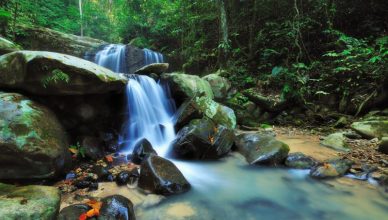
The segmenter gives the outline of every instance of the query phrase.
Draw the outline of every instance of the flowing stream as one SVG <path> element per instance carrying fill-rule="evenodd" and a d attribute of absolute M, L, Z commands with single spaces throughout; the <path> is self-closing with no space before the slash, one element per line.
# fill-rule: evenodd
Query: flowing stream
<path fill-rule="evenodd" d="M 217 162 L 186 162 L 173 160 L 192 185 L 192 189 L 184 194 L 170 197 L 159 204 L 148 207 L 136 207 L 136 214 L 138 219 L 221 219 L 225 220 L 244 219 L 293 219 L 297 220 L 306 219 L 361 219 L 386 219 L 388 215 L 388 199 L 381 194 L 367 183 L 345 178 L 329 181 L 317 181 L 308 177 L 308 171 L 277 168 L 271 168 L 248 166 L 242 156 L 236 153 Z M 165 156 L 171 142 L 175 137 L 173 118 L 174 108 L 173 100 L 169 98 L 168 89 L 147 76 L 134 75 L 129 77 L 127 89 L 128 111 L 128 119 L 124 126 L 122 140 L 126 145 L 126 149 L 129 153 L 138 140 L 145 138 L 149 140 L 159 155 Z M 97 54 L 95 62 L 116 72 L 122 72 L 125 66 L 125 45 L 109 45 Z M 158 53 L 145 49 L 145 64 L 163 62 L 163 56 Z M 341 184 L 337 181 L 346 181 Z"/>

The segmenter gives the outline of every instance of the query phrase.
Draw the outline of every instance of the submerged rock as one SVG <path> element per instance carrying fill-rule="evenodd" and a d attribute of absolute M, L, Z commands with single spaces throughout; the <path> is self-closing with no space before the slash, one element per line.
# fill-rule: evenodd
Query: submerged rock
<path fill-rule="evenodd" d="M 104 198 L 101 200 L 102 204 L 102 208 L 100 210 L 100 214 L 98 218 L 100 220 L 134 220 L 136 219 L 133 207 L 133 203 L 130 200 L 123 196 L 119 195 L 112 195 L 114 196 L 109 196 Z"/>
<path fill-rule="evenodd" d="M 371 139 L 373 138 L 377 138 L 381 139 L 383 137 L 387 137 L 388 135 L 388 117 L 386 116 L 370 116 L 358 122 L 354 122 L 351 126 L 352 130 L 353 129 L 364 137 L 367 138 Z"/>
<path fill-rule="evenodd" d="M 329 135 L 322 140 L 321 143 L 322 145 L 336 150 L 343 151 L 350 151 L 350 150 L 346 142 L 346 139 L 344 134 L 340 132 L 336 133 L 334 133 Z"/>
<path fill-rule="evenodd" d="M 12 52 L 19 50 L 20 50 L 20 47 L 14 43 L 4 38 L 0 37 L 0 55 L 1 55 Z"/>
<path fill-rule="evenodd" d="M 311 169 L 310 174 L 313 178 L 322 179 L 328 178 L 339 177 L 345 175 L 350 169 L 353 163 L 353 162 L 347 159 L 334 159 L 323 163 L 316 166 Z"/>
<path fill-rule="evenodd" d="M 154 155 L 150 155 L 147 159 L 143 161 L 141 168 L 140 176 L 138 186 L 143 189 L 152 193 L 164 195 L 170 195 L 182 193 L 187 192 L 190 188 L 190 184 L 176 166 L 170 161 L 161 157 Z"/>
<path fill-rule="evenodd" d="M 287 159 L 286 157 L 285 165 L 292 168 L 299 169 L 309 169 L 317 164 L 317 161 L 315 160 L 311 157 L 299 152 L 295 152 L 297 153 L 292 153 L 288 154 Z"/>
<path fill-rule="evenodd" d="M 60 202 L 60 193 L 58 189 L 54 187 L 44 186 L 24 186 L 18 187 L 11 185 L 0 183 L 0 219 L 45 219 L 52 220 L 56 219 L 59 210 Z"/>
<path fill-rule="evenodd" d="M 84 204 L 74 204 L 76 205 L 71 205 L 62 209 L 59 214 L 58 219 L 59 220 L 74 220 L 79 219 L 80 215 L 90 210 L 92 208 L 88 205 Z"/>
<path fill-rule="evenodd" d="M 131 159 L 133 163 L 137 164 L 141 164 L 144 159 L 152 154 L 157 155 L 157 153 L 153 148 L 150 142 L 146 139 L 141 139 L 135 146 L 132 155 Z"/>
<path fill-rule="evenodd" d="M 216 159 L 220 158 L 225 155 L 231 150 L 234 140 L 234 134 L 232 130 L 224 126 L 220 125 L 216 126 L 210 119 L 205 118 L 203 119 L 196 119 L 191 121 L 189 125 L 186 126 L 179 131 L 175 140 L 172 144 L 174 156 L 179 158 L 192 159 Z"/>
<path fill-rule="evenodd" d="M 74 95 L 99 94 L 113 92 L 120 92 L 124 91 L 127 82 L 126 78 L 94 63 L 75 57 L 68 55 L 50 52 L 38 51 L 16 51 L 0 57 L 0 87 L 10 89 L 19 89 L 33 94 L 44 95 Z"/>
<path fill-rule="evenodd" d="M 181 103 L 186 100 L 195 97 L 202 96 L 206 96 L 212 99 L 214 96 L 210 84 L 205 80 L 195 75 L 191 75 L 180 73 L 169 73 L 167 74 L 163 74 L 161 77 L 169 83 L 171 91 L 175 99 L 176 100 Z"/>
<path fill-rule="evenodd" d="M 135 71 L 135 74 L 148 75 L 152 73 L 159 75 L 160 75 L 165 72 L 166 72 L 169 67 L 169 64 L 167 63 L 153 63 L 148 65 L 147 65 Z"/>
<path fill-rule="evenodd" d="M 2 153 L 0 155 L 0 179 L 20 179 L 43 178 L 49 178 L 54 177 L 64 170 L 66 163 L 70 162 L 70 155 L 65 132 L 53 113 L 48 109 L 34 102 L 19 94 L 13 93 L 0 93 L 0 148 Z"/>
<path fill-rule="evenodd" d="M 203 77 L 201 78 L 209 82 L 210 85 L 212 89 L 214 96 L 215 99 L 218 100 L 223 100 L 227 98 L 229 90 L 231 89 L 231 84 L 228 79 L 225 78 L 216 73 L 212 74 L 210 74 Z"/>
<path fill-rule="evenodd" d="M 274 137 L 257 133 L 244 133 L 237 136 L 235 143 L 239 152 L 246 158 L 247 162 L 251 164 L 264 165 L 278 165 L 283 163 L 287 156 L 290 149 L 288 145 L 282 142 L 275 139 Z"/>

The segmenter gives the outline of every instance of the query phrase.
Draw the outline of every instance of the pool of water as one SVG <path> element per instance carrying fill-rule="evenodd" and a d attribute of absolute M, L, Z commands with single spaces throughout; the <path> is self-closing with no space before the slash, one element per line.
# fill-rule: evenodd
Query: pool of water
<path fill-rule="evenodd" d="M 137 208 L 136 213 L 138 219 L 196 219 L 200 220 L 209 219 L 235 220 L 240 219 L 351 219 L 369 219 L 387 219 L 388 213 L 388 198 L 378 191 L 368 183 L 344 178 L 328 181 L 318 181 L 308 177 L 308 171 L 302 170 L 248 166 L 240 154 L 234 154 L 218 162 L 186 162 L 174 161 L 192 185 L 192 189 L 187 193 L 170 197 L 158 204 L 143 208 Z"/>

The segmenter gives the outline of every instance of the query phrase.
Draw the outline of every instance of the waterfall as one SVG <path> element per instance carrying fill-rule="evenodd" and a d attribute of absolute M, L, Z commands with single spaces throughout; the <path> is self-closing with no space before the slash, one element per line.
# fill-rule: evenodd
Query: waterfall
<path fill-rule="evenodd" d="M 96 54 L 94 62 L 111 70 L 118 73 L 128 73 L 126 61 L 126 46 L 124 45 L 113 44 L 109 44 Z"/>
<path fill-rule="evenodd" d="M 151 78 L 147 76 L 137 75 L 131 75 L 127 87 L 127 100 L 128 120 L 124 126 L 124 130 L 121 141 L 125 143 L 125 151 L 131 152 L 136 143 L 144 138 L 150 142 L 159 155 L 166 155 L 170 144 L 175 138 L 173 115 L 175 108 L 173 100 L 168 97 L 168 90 L 157 83 Z"/>
<path fill-rule="evenodd" d="M 148 65 L 154 63 L 162 63 L 164 62 L 164 58 L 162 54 L 161 53 L 155 52 L 149 49 L 143 49 L 144 53 L 145 63 L 145 65 Z"/>
<path fill-rule="evenodd" d="M 131 153 L 135 145 L 142 139 L 147 139 L 152 145 L 159 155 L 163 156 L 167 154 L 170 143 L 174 140 L 175 136 L 173 116 L 175 109 L 174 101 L 170 98 L 168 87 L 164 86 L 148 76 L 140 75 L 128 75 L 129 78 L 126 91 L 127 105 L 127 119 L 123 127 L 121 136 L 119 141 L 124 148 L 121 150 L 127 153 Z M 111 44 L 104 47 L 101 51 L 97 52 L 94 62 L 115 72 L 120 73 L 128 73 L 126 55 L 125 45 L 117 45 Z M 145 63 L 152 63 L 163 62 L 163 55 L 148 49 L 144 49 Z"/>

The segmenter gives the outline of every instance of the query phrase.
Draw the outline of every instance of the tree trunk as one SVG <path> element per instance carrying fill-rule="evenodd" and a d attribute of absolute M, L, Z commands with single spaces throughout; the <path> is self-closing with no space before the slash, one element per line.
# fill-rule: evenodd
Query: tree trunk
<path fill-rule="evenodd" d="M 229 48 L 230 47 L 229 43 L 228 28 L 227 17 L 225 4 L 224 0 L 219 0 L 220 16 L 220 32 L 221 38 L 219 46 L 219 62 L 220 68 L 223 68 L 226 62 L 227 57 Z"/>
<path fill-rule="evenodd" d="M 81 36 L 85 35 L 82 33 L 84 32 L 83 27 L 83 17 L 82 4 L 82 0 L 79 0 L 79 4 L 80 20 L 80 34 Z"/>

